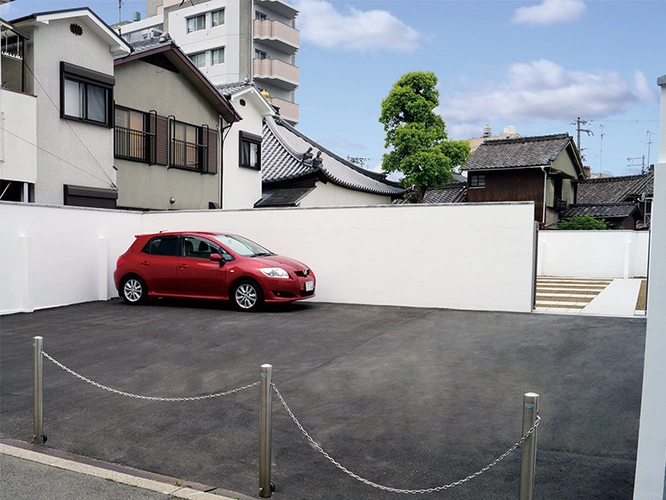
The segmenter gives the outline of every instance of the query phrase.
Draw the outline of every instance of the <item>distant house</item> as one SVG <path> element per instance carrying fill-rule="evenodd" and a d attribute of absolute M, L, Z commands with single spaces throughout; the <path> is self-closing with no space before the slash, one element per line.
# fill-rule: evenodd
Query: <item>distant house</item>
<path fill-rule="evenodd" d="M 251 208 L 262 196 L 262 174 L 263 168 L 262 149 L 262 138 L 263 118 L 274 114 L 275 110 L 255 84 L 249 81 L 216 86 L 217 90 L 224 96 L 229 99 L 242 120 L 225 130 L 224 135 L 225 153 L 222 168 L 222 201 L 221 208 Z"/>
<path fill-rule="evenodd" d="M 370 171 L 362 168 L 344 159 L 320 145 L 296 129 L 278 116 L 266 116 L 264 120 L 261 158 L 262 166 L 263 196 L 254 207 L 277 207 L 296 206 L 303 207 L 389 204 L 395 198 L 401 197 L 405 191 L 398 183 L 387 180 L 385 174 Z"/>
<path fill-rule="evenodd" d="M 605 219 L 610 228 L 639 229 L 649 227 L 654 187 L 654 170 L 650 170 L 646 175 L 639 175 L 588 179 L 579 183 L 578 192 L 578 202 L 562 212 L 561 218 L 565 219 L 578 215 L 590 215 L 598 219 Z"/>
<path fill-rule="evenodd" d="M 222 197 L 220 167 L 223 154 L 222 129 L 240 119 L 231 105 L 168 36 L 132 44 L 133 53 L 115 59 L 116 88 L 114 156 L 116 160 L 119 194 L 118 205 L 125 208 L 142 209 L 198 209 L 219 206 Z"/>
<path fill-rule="evenodd" d="M 469 158 L 462 170 L 467 171 L 467 189 L 466 202 L 471 203 L 507 201 L 534 201 L 535 206 L 534 218 L 542 227 L 556 222 L 559 218 L 559 213 L 571 204 L 576 203 L 578 183 L 586 178 L 579 153 L 572 138 L 567 134 L 554 135 L 526 137 L 498 140 L 488 140 L 482 143 Z"/>
<path fill-rule="evenodd" d="M 2 22 L 2 85 L 0 102 L 3 124 L 4 161 L 0 163 L 0 196 L 1 200 L 114 208 L 118 197 L 113 153 L 114 99 L 115 83 L 113 57 L 128 54 L 131 50 L 127 43 L 87 7 L 34 14 L 9 22 Z"/>

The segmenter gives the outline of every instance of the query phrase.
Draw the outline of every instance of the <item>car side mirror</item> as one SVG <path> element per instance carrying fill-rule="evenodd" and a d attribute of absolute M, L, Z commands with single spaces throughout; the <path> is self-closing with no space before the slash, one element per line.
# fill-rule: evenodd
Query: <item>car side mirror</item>
<path fill-rule="evenodd" d="M 221 255 L 217 253 L 211 253 L 209 259 L 214 262 L 219 262 L 221 266 L 224 265 L 225 262 Z"/>

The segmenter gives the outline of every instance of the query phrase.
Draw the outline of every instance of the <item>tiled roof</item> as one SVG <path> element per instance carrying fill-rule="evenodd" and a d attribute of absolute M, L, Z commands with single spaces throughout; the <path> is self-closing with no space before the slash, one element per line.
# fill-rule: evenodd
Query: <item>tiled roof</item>
<path fill-rule="evenodd" d="M 269 116 L 264 119 L 261 159 L 262 169 L 262 181 L 266 184 L 320 175 L 335 184 L 354 190 L 376 194 L 395 196 L 402 194 L 405 190 L 396 183 L 385 179 L 385 175 L 367 170 L 357 166 L 326 149 L 284 121 L 278 116 Z"/>
<path fill-rule="evenodd" d="M 488 140 L 481 144 L 469 158 L 463 170 L 480 170 L 500 168 L 519 168 L 549 166 L 571 143 L 573 147 L 573 139 L 567 134 L 543 136 L 523 137 L 514 139 Z"/>
<path fill-rule="evenodd" d="M 223 84 L 216 85 L 217 90 L 223 95 L 232 95 L 245 89 L 249 87 L 257 87 L 251 82 L 247 80 L 246 81 Z"/>
<path fill-rule="evenodd" d="M 254 207 L 276 207 L 297 206 L 298 202 L 315 188 L 313 187 L 306 187 L 304 188 L 289 188 L 270 190 L 264 191 L 261 199 L 255 203 Z"/>
<path fill-rule="evenodd" d="M 639 198 L 645 193 L 647 197 L 653 197 L 654 181 L 654 171 L 650 171 L 648 175 L 639 175 L 616 177 L 607 177 L 592 179 L 588 179 L 579 183 L 577 199 L 579 203 L 583 204 L 606 203 L 611 203 L 627 201 L 632 201 Z"/>
<path fill-rule="evenodd" d="M 467 184 L 462 182 L 452 182 L 442 188 L 430 189 L 426 190 L 423 200 L 423 203 L 455 203 L 464 202 L 466 199 L 466 194 Z"/>
<path fill-rule="evenodd" d="M 625 202 L 619 203 L 578 204 L 572 205 L 564 212 L 562 214 L 560 218 L 563 219 L 569 218 L 575 216 L 590 215 L 596 218 L 622 218 L 630 216 L 635 211 L 638 209 L 635 203 Z"/>

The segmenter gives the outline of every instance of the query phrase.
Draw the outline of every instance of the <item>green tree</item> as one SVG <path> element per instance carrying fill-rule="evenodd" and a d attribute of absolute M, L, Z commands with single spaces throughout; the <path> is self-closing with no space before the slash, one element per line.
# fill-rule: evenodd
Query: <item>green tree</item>
<path fill-rule="evenodd" d="M 558 229 L 563 230 L 604 230 L 608 228 L 605 219 L 597 219 L 588 214 L 589 215 L 576 215 L 558 222 Z"/>
<path fill-rule="evenodd" d="M 398 171 L 404 173 L 403 186 L 414 187 L 415 200 L 421 202 L 426 188 L 446 185 L 453 178 L 451 168 L 465 163 L 470 154 L 470 148 L 467 141 L 448 141 L 445 122 L 434 110 L 439 104 L 439 92 L 436 88 L 437 78 L 433 72 L 412 72 L 404 75 L 396 82 L 386 98 L 381 103 L 381 114 L 379 120 L 383 125 L 386 133 L 385 146 L 390 151 L 383 156 L 382 169 L 388 172 Z"/>

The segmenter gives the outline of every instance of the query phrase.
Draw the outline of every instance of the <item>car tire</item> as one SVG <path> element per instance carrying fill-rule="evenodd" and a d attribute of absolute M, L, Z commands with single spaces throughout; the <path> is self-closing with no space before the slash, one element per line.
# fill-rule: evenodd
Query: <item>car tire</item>
<path fill-rule="evenodd" d="M 258 283 L 252 280 L 244 279 L 236 283 L 233 287 L 230 297 L 233 306 L 238 310 L 246 312 L 256 311 L 263 305 L 264 299 L 264 295 L 262 290 Z"/>
<path fill-rule="evenodd" d="M 147 294 L 147 288 L 145 283 L 139 276 L 127 276 L 122 279 L 120 285 L 120 295 L 125 303 L 131 305 L 137 305 L 142 303 L 146 300 Z"/>

